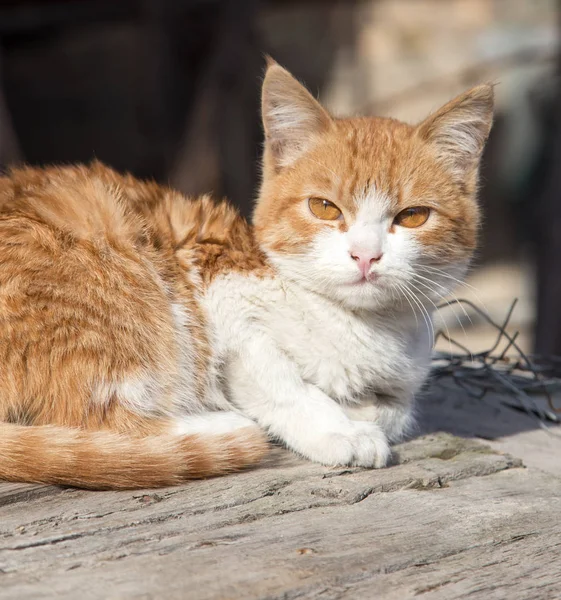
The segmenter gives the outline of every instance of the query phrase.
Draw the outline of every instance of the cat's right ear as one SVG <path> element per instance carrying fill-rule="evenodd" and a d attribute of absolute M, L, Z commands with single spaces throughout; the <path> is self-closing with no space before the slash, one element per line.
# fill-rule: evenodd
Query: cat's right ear
<path fill-rule="evenodd" d="M 262 117 L 265 134 L 265 162 L 271 164 L 276 171 L 290 165 L 308 149 L 312 146 L 318 135 L 329 128 L 332 121 L 327 112 L 313 97 L 304 86 L 297 81 L 290 73 L 271 59 L 268 59 L 268 64 L 262 88 Z"/>

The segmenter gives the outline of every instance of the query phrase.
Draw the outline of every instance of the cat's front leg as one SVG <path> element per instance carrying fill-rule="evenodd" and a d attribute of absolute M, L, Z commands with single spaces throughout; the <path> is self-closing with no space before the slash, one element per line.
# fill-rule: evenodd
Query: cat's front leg
<path fill-rule="evenodd" d="M 344 407 L 345 414 L 351 419 L 357 421 L 371 421 L 376 423 L 382 430 L 390 442 L 398 442 L 410 434 L 414 426 L 414 399 L 412 394 L 405 393 L 399 396 L 391 396 L 383 394 L 372 394 L 365 398 L 359 403 L 350 405 Z"/>
<path fill-rule="evenodd" d="M 377 423 L 365 421 L 354 421 L 348 418 L 341 406 L 316 387 L 303 381 L 295 364 L 264 333 L 253 333 L 242 346 L 234 359 L 230 360 L 226 369 L 226 377 L 230 400 L 245 414 L 255 420 L 273 436 L 298 453 L 314 461 L 329 465 L 356 465 L 370 467 L 382 467 L 386 465 L 390 454 L 389 444 L 384 433 Z"/>

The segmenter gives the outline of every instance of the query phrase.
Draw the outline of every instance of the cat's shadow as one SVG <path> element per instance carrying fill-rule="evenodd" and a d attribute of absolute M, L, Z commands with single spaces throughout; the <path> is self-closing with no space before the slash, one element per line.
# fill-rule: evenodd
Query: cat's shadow
<path fill-rule="evenodd" d="M 473 397 L 460 387 L 449 384 L 442 386 L 437 383 L 431 383 L 418 399 L 418 423 L 414 434 L 421 435 L 438 431 L 444 431 L 462 437 L 473 437 L 491 440 L 541 428 L 540 418 L 533 408 L 540 412 L 551 411 L 544 397 L 537 396 L 524 405 L 514 397 L 502 396 L 496 393 L 488 393 L 482 398 Z M 542 422 L 557 428 L 555 422 L 542 417 Z M 561 420 L 561 412 L 556 417 Z M 556 402 L 561 407 L 561 400 Z"/>

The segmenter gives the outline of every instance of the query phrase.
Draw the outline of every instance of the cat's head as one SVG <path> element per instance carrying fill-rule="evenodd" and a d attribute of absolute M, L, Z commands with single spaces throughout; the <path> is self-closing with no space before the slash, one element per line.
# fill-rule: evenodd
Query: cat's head
<path fill-rule="evenodd" d="M 463 276 L 475 248 L 480 218 L 476 198 L 479 161 L 492 124 L 493 90 L 491 85 L 480 85 L 454 99 L 416 127 L 387 118 L 334 118 L 283 68 L 271 61 L 263 83 L 262 110 L 265 138 L 262 186 L 254 214 L 254 226 L 259 243 L 282 275 L 353 309 L 374 309 L 413 297 L 425 302 L 425 295 L 435 301 L 453 287 L 454 280 Z"/>

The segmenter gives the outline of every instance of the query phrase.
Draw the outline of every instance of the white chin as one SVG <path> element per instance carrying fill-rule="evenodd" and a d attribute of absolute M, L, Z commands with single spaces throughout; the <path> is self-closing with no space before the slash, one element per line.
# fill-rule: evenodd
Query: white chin
<path fill-rule="evenodd" d="M 330 295 L 337 301 L 352 309 L 358 309 L 371 310 L 380 308 L 388 303 L 387 293 L 374 283 L 364 282 L 364 283 L 352 285 L 342 285 L 337 287 Z"/>

